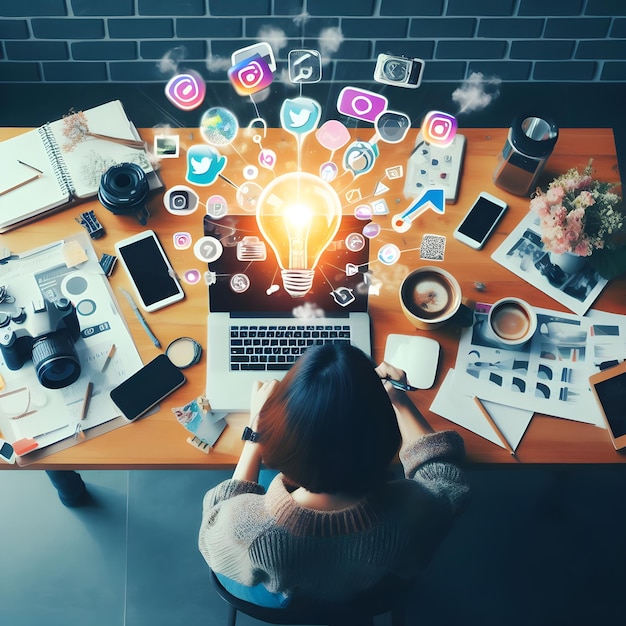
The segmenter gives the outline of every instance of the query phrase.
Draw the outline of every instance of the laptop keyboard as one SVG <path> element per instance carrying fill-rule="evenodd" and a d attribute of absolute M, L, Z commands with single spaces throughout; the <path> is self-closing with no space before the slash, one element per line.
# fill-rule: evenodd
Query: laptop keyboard
<path fill-rule="evenodd" d="M 288 370 L 295 361 L 309 346 L 327 343 L 351 343 L 351 329 L 349 325 L 326 324 L 313 324 L 309 325 L 230 325 L 230 370 L 264 370 L 283 371 Z"/>

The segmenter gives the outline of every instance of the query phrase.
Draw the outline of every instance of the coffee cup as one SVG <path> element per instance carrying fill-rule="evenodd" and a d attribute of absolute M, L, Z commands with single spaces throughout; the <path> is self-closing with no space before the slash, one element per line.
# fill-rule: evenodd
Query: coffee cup
<path fill-rule="evenodd" d="M 465 305 L 460 286 L 458 282 L 453 275 L 439 267 L 433 266 L 424 266 L 414 270 L 407 275 L 400 286 L 400 298 L 402 310 L 409 321 L 418 329 L 429 330 L 437 328 L 449 321 L 453 320 L 463 326 L 470 326 L 473 322 L 473 310 Z"/>
<path fill-rule="evenodd" d="M 537 316 L 533 308 L 525 301 L 515 297 L 507 297 L 499 300 L 493 304 L 489 312 L 484 328 L 488 338 L 506 347 L 522 346 L 533 336 L 537 328 Z"/>

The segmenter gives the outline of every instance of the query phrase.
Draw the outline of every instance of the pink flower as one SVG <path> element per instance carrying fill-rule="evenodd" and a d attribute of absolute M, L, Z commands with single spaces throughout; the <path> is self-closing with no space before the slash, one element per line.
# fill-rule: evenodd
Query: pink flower
<path fill-rule="evenodd" d="M 556 186 L 548 189 L 545 196 L 547 201 L 551 204 L 560 204 L 565 196 L 565 192 L 562 186 Z"/>

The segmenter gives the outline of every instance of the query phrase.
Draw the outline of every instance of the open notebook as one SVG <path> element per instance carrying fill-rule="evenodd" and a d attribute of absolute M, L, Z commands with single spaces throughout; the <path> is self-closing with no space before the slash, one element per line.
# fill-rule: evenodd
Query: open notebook
<path fill-rule="evenodd" d="M 71 115 L 31 130 L 0 143 L 0 233 L 55 209 L 63 208 L 78 200 L 96 196 L 102 174 L 113 165 L 124 162 L 133 162 L 139 164 L 147 174 L 151 190 L 160 188 L 162 184 L 151 163 L 142 142 L 136 147 L 130 147 L 97 135 L 126 140 L 141 141 L 138 132 L 128 118 L 120 101 L 115 100 L 88 110 Z"/>

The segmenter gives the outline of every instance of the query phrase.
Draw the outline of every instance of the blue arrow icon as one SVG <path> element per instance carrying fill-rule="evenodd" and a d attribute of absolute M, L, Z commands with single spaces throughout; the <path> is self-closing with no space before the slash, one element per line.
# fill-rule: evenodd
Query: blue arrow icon
<path fill-rule="evenodd" d="M 398 232 L 402 233 L 408 231 L 413 221 L 420 215 L 428 210 L 432 210 L 440 214 L 445 214 L 445 192 L 443 188 L 435 187 L 427 189 L 410 204 L 403 212 L 396 215 L 392 218 L 392 227 Z"/>

